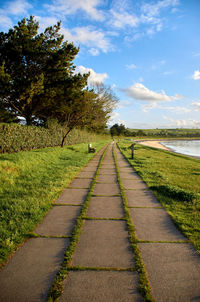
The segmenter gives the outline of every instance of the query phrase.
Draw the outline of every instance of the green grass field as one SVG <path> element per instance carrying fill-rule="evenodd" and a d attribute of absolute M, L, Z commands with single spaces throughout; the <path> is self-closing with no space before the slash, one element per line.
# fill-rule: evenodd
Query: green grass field
<path fill-rule="evenodd" d="M 0 264 L 4 263 L 10 255 L 24 239 L 30 236 L 30 232 L 34 229 L 35 225 L 41 221 L 44 216 L 51 207 L 54 200 L 58 198 L 63 189 L 67 186 L 80 169 L 93 157 L 94 153 L 88 153 L 88 148 L 87 144 L 80 144 L 62 148 L 58 147 L 35 150 L 31 151 L 0 155 L 0 217 L 1 222 L 0 229 Z M 105 145 L 108 141 L 100 141 L 93 144 L 97 151 Z"/>
<path fill-rule="evenodd" d="M 137 172 L 147 184 L 149 188 L 153 191 L 156 197 L 167 210 L 174 222 L 184 235 L 192 242 L 200 254 L 200 160 L 166 151 L 148 147 L 137 144 L 135 147 L 135 155 L 133 161 L 131 158 L 130 142 L 125 140 L 120 140 L 118 144 L 121 150 L 128 160 Z"/>

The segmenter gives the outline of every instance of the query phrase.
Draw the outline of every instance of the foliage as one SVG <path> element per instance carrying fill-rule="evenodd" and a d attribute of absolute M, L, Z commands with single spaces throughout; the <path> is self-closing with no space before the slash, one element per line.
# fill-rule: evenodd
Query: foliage
<path fill-rule="evenodd" d="M 118 125 L 117 123 L 113 125 L 110 129 L 111 136 L 117 136 L 124 135 L 126 130 L 125 126 L 122 124 Z"/>
<path fill-rule="evenodd" d="M 49 120 L 47 124 L 47 128 L 41 127 L 30 126 L 15 124 L 0 124 L 0 153 L 8 152 L 9 153 L 22 151 L 42 148 L 49 147 L 59 146 L 63 138 L 63 134 L 66 132 L 66 128 L 63 127 L 53 120 Z M 67 145 L 75 144 L 83 142 L 88 142 L 95 141 L 99 139 L 103 139 L 107 136 L 102 135 L 98 135 L 94 133 L 84 130 L 77 129 L 73 129 L 73 130 L 65 143 Z"/>
<path fill-rule="evenodd" d="M 87 144 L 79 144 L 72 146 L 66 146 L 62 149 L 57 147 L 10 154 L 0 154 L 0 197 L 1 201 L 0 206 L 0 262 L 5 261 L 11 252 L 13 252 L 20 243 L 28 236 L 30 236 L 29 232 L 33 230 L 36 224 L 39 223 L 50 208 L 53 201 L 56 200 L 62 191 L 70 182 L 76 174 L 95 154 L 89 153 Z M 108 142 L 104 140 L 93 143 L 97 151 Z"/>
<path fill-rule="evenodd" d="M 3 102 L 17 114 L 25 118 L 28 125 L 30 125 L 37 119 L 48 103 L 54 100 L 62 90 L 63 86 L 67 86 L 70 90 L 74 89 L 73 82 L 85 81 L 86 75 L 73 76 L 74 67 L 72 62 L 78 50 L 74 45 L 63 41 L 64 37 L 59 33 L 60 27 L 60 23 L 51 27 L 46 28 L 43 33 L 38 34 L 39 23 L 35 21 L 33 15 L 29 19 L 24 19 L 16 26 L 7 33 L 0 33 L 0 63 L 1 69 L 0 74 L 1 102 Z"/>
<path fill-rule="evenodd" d="M 102 85 L 96 85 L 94 90 L 87 88 L 87 82 L 89 74 L 75 74 L 75 68 L 73 61 L 79 50 L 72 43 L 64 42 L 64 36 L 59 33 L 61 24 L 60 22 L 53 26 L 46 28 L 43 33 L 38 34 L 39 24 L 32 15 L 29 19 L 24 19 L 16 26 L 7 33 L 0 32 L 0 112 L 9 114 L 12 112 L 17 115 L 25 118 L 27 125 L 37 124 L 45 125 L 48 119 L 55 119 L 67 129 L 63 134 L 61 146 L 64 145 L 66 138 L 75 127 L 87 127 L 94 130 L 105 129 L 107 120 L 117 100 L 111 89 Z"/>

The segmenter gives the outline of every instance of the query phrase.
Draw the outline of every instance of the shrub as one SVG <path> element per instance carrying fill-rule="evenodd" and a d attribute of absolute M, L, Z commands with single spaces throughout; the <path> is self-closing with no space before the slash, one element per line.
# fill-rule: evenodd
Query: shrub
<path fill-rule="evenodd" d="M 151 189 L 156 191 L 161 194 L 174 199 L 178 201 L 187 202 L 191 202 L 196 198 L 197 198 L 196 194 L 174 186 L 168 185 L 161 185 L 159 186 L 152 186 L 150 187 Z"/>
<path fill-rule="evenodd" d="M 28 151 L 34 149 L 38 149 L 48 147 L 54 147 L 60 145 L 65 131 L 64 127 L 61 126 L 55 122 L 50 121 L 47 128 L 43 127 L 30 126 L 15 124 L 0 124 L 0 153 L 10 153 L 22 151 Z M 68 145 L 80 143 L 85 142 L 89 142 L 97 140 L 100 135 L 86 131 L 87 130 L 73 129 L 68 137 L 65 144 Z"/>

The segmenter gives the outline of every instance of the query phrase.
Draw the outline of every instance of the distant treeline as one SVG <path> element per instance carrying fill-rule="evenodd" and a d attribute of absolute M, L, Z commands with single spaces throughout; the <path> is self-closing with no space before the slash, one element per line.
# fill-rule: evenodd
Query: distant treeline
<path fill-rule="evenodd" d="M 127 128 L 122 124 L 118 125 L 117 123 L 110 128 L 110 132 L 112 136 L 121 136 L 119 135 L 130 137 L 146 137 L 144 136 L 153 137 L 189 137 L 193 138 L 196 137 L 200 137 L 200 129 L 151 129 L 143 129 L 145 130 L 137 129 L 131 129 Z"/>

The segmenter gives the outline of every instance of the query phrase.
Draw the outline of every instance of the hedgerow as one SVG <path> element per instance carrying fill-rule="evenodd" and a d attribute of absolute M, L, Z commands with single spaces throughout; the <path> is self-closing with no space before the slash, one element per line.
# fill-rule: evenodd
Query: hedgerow
<path fill-rule="evenodd" d="M 58 124 L 53 122 L 48 124 L 48 128 L 36 126 L 29 126 L 17 124 L 0 124 L 0 153 L 10 153 L 22 151 L 28 151 L 34 149 L 38 149 L 48 147 L 53 147 L 58 146 L 62 143 L 63 134 L 65 133 L 66 129 Z M 78 143 L 94 141 L 100 136 L 82 129 L 75 129 L 70 132 L 64 145 L 69 145 Z"/>

